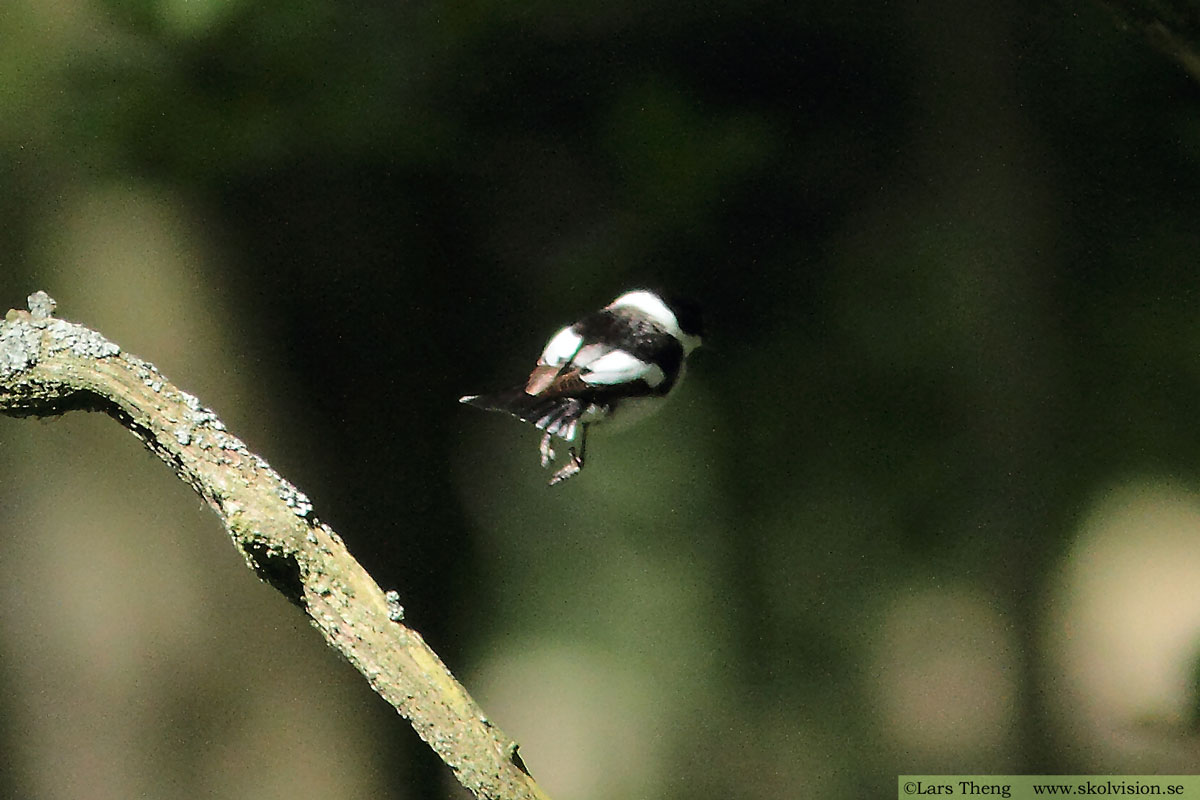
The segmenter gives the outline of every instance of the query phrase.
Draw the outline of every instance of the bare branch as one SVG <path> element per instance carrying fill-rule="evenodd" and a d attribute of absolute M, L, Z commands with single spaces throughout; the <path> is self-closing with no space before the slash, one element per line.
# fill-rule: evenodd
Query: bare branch
<path fill-rule="evenodd" d="M 476 797 L 498 800 L 532 800 L 546 797 L 523 767 L 515 743 L 494 726 L 418 633 L 402 623 L 398 596 L 384 592 L 350 554 L 337 534 L 317 518 L 309 499 L 225 429 L 218 417 L 191 395 L 170 384 L 154 366 L 126 353 L 95 331 L 53 317 L 54 303 L 43 291 L 29 297 L 29 311 L 11 310 L 0 325 L 0 413 L 11 416 L 48 416 L 78 409 L 104 411 L 118 420 L 200 494 L 218 514 L 249 567 L 306 612 L 323 637 L 362 673 L 374 690 L 397 709 Z"/>

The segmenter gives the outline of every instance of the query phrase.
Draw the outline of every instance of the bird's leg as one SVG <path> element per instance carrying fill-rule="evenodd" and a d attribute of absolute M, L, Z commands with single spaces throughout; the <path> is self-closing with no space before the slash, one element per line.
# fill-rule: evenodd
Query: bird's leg
<path fill-rule="evenodd" d="M 551 446 L 552 440 L 552 433 L 545 433 L 540 444 L 539 450 L 541 458 L 541 466 L 544 468 L 554 461 L 556 456 L 554 451 Z"/>
<path fill-rule="evenodd" d="M 549 482 L 550 487 L 573 477 L 583 469 L 586 446 L 586 435 L 588 424 L 581 424 L 581 435 L 578 455 L 574 447 L 569 448 L 568 452 L 569 458 L 568 462 L 553 475 Z"/>

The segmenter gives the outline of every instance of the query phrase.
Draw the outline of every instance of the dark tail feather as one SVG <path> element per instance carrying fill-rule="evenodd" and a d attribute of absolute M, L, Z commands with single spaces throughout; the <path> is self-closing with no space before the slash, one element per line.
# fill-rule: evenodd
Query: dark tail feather
<path fill-rule="evenodd" d="M 516 387 L 509 390 L 488 394 L 464 396 L 460 398 L 459 402 L 490 411 L 501 411 L 519 416 L 521 410 L 530 407 L 531 402 L 536 402 L 539 398 L 526 394 L 523 387 Z"/>
<path fill-rule="evenodd" d="M 547 432 L 564 439 L 570 440 L 574 438 L 577 422 L 587 405 L 577 398 L 547 398 L 527 394 L 523 386 L 492 394 L 460 397 L 460 402 L 486 410 L 508 413 Z"/>

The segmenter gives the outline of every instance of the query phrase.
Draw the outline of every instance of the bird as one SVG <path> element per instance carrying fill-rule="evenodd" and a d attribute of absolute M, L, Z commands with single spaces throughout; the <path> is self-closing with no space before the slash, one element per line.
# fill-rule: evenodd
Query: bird
<path fill-rule="evenodd" d="M 544 431 L 539 450 L 543 469 L 557 459 L 552 444 L 554 437 L 570 443 L 579 435 L 579 449 L 570 446 L 566 463 L 553 474 L 548 483 L 552 487 L 580 473 L 584 466 L 588 427 L 611 419 L 611 427 L 622 427 L 655 411 L 682 380 L 686 358 L 701 344 L 703 326 L 698 306 L 691 300 L 646 289 L 627 291 L 606 306 L 559 330 L 549 339 L 527 379 L 520 385 L 494 393 L 462 396 L 459 402 L 486 410 L 505 412 Z"/>

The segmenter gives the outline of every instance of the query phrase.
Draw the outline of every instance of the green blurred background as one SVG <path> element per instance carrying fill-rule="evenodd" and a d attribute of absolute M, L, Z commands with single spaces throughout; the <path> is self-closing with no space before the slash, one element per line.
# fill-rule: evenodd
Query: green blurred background
<path fill-rule="evenodd" d="M 893 797 L 896 773 L 1199 772 L 1200 600 L 1200 87 L 1095 2 L 880 2 L 334 3 L 327 0 L 5 0 L 0 18 L 0 304 L 10 308 L 38 288 L 58 299 L 60 316 L 92 325 L 196 394 L 313 501 L 503 730 L 519 740 L 530 769 L 553 798 Z M 244 568 L 206 507 L 110 419 L 79 414 L 55 420 L 0 420 L 0 796 L 15 798 L 461 798 L 465 793 L 404 723 L 319 641 L 299 613 Z M 548 491 L 531 429 L 456 404 L 456 397 L 512 383 L 555 329 L 633 286 L 666 284 L 703 302 L 711 335 L 670 408 L 635 432 L 595 436 L 583 477 Z"/>

